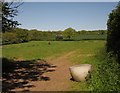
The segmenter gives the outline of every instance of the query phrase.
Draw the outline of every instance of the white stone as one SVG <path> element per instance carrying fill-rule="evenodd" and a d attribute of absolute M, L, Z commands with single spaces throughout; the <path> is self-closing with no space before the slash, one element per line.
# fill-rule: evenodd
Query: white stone
<path fill-rule="evenodd" d="M 93 67 L 89 64 L 81 64 L 79 65 L 72 66 L 69 68 L 70 72 L 70 73 L 72 77 L 75 81 L 85 81 L 90 77 L 91 71 L 91 67 Z"/>

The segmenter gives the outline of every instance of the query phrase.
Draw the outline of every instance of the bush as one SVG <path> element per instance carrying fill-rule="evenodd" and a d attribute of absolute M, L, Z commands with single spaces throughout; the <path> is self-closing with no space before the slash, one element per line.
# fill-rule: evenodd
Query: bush
<path fill-rule="evenodd" d="M 28 36 L 28 31 L 27 31 L 23 29 L 15 29 L 17 30 L 13 30 L 13 32 L 8 32 L 2 33 L 2 43 L 3 45 L 10 44 L 14 44 L 19 43 L 28 42 L 29 41 Z"/>
<path fill-rule="evenodd" d="M 89 88 L 92 90 L 97 91 L 120 91 L 120 78 L 119 80 L 120 72 L 120 63 L 119 65 L 120 61 L 120 20 L 119 22 L 120 18 L 120 2 L 117 7 L 112 12 L 111 14 L 110 12 L 109 18 L 107 24 L 108 29 L 107 38 L 107 42 L 106 46 L 107 50 L 107 54 L 105 50 L 105 49 L 100 52 L 96 55 L 96 62 L 98 63 L 97 65 L 97 69 L 93 71 L 91 80 L 89 82 L 89 86 L 90 84 Z"/>
<path fill-rule="evenodd" d="M 17 29 L 19 30 L 15 30 L 17 31 L 15 32 L 17 36 L 17 40 L 19 43 L 28 42 L 29 38 L 28 40 L 28 31 L 24 29 L 20 30 L 22 29 Z"/>
<path fill-rule="evenodd" d="M 9 32 L 5 32 L 7 33 L 2 34 L 2 43 L 3 45 L 7 44 L 11 44 L 18 43 L 17 39 L 17 35 L 15 33 Z"/>
<path fill-rule="evenodd" d="M 56 35 L 56 40 L 59 41 L 63 40 L 63 36 L 61 35 Z"/>
<path fill-rule="evenodd" d="M 116 55 L 118 56 L 118 60 L 119 60 L 118 62 L 120 63 L 120 21 L 119 22 L 120 18 L 120 2 L 117 7 L 115 7 L 117 8 L 113 10 L 112 13 L 109 14 L 109 18 L 107 24 L 108 31 L 107 36 L 107 52 L 111 52 Z"/>
<path fill-rule="evenodd" d="M 97 69 L 93 71 L 91 78 L 91 80 L 89 82 L 89 88 L 94 91 L 120 91 L 120 82 L 119 78 L 120 74 L 120 66 L 116 59 L 116 57 L 111 53 L 107 54 L 106 52 L 105 54 L 105 50 L 103 50 L 98 54 L 96 56 L 96 62 L 98 63 L 97 65 Z"/>

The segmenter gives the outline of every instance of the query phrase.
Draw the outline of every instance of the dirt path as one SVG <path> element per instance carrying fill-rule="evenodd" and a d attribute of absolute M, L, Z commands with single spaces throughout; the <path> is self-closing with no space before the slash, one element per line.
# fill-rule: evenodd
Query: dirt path
<path fill-rule="evenodd" d="M 52 70 L 56 70 L 52 72 L 45 73 L 44 76 L 50 77 L 50 80 L 48 81 L 44 81 L 32 82 L 33 85 L 34 83 L 36 87 L 29 89 L 32 91 L 51 91 L 49 90 L 54 91 L 63 91 L 67 90 L 70 86 L 70 76 L 69 71 L 70 63 L 68 59 L 70 58 L 68 57 L 75 53 L 75 51 L 71 51 L 73 52 L 70 52 L 55 59 L 51 59 L 53 60 L 49 59 L 47 60 L 48 62 L 55 65 L 57 67 L 50 69 Z"/>
<path fill-rule="evenodd" d="M 73 51 L 68 53 L 64 55 L 62 55 L 62 56 L 52 60 L 48 59 L 50 60 L 47 60 L 48 62 L 55 65 L 56 67 L 51 70 L 55 69 L 54 70 L 56 71 L 52 72 L 50 72 L 43 74 L 46 76 L 50 77 L 50 81 L 43 81 L 37 82 L 35 83 L 36 87 L 32 88 L 31 91 L 51 91 L 49 90 L 54 91 L 63 91 L 67 90 L 70 86 L 70 76 L 69 71 L 70 63 L 68 59 L 70 58 L 68 57 L 75 53 L 75 51 Z"/>
<path fill-rule="evenodd" d="M 53 64 L 54 68 L 50 68 L 47 70 L 51 70 L 51 71 L 44 73 L 43 76 L 51 78 L 49 79 L 51 80 L 43 81 L 34 81 L 30 82 L 30 86 L 31 85 L 36 87 L 31 87 L 28 89 L 22 89 L 22 90 L 37 91 L 66 91 L 71 87 L 70 84 L 70 79 L 71 77 L 69 72 L 69 68 L 71 65 L 69 61 L 69 57 L 75 53 L 75 51 L 71 51 L 71 52 L 65 54 L 61 56 L 56 58 L 57 59 L 52 59 L 50 58 L 46 61 L 49 62 L 51 64 Z M 16 91 L 22 91 L 18 89 L 18 90 L 16 89 Z"/>

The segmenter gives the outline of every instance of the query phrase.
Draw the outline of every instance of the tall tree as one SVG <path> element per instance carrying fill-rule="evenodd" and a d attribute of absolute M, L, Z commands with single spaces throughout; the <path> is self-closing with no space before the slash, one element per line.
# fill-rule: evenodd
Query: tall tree
<path fill-rule="evenodd" d="M 19 21 L 15 21 L 14 18 L 14 17 L 18 15 L 18 7 L 24 3 L 21 3 L 20 1 L 20 3 L 16 5 L 16 4 L 13 3 L 15 2 L 2 2 L 2 32 L 6 32 L 11 31 L 11 29 L 16 27 L 17 26 L 21 24 L 17 22 Z"/>
<path fill-rule="evenodd" d="M 119 62 L 120 60 L 120 2 L 119 2 L 116 8 L 117 9 L 115 9 L 109 14 L 109 18 L 107 24 L 108 31 L 107 36 L 107 52 L 112 52 L 116 55 L 118 56 Z"/>
<path fill-rule="evenodd" d="M 63 31 L 63 35 L 69 39 L 71 39 L 72 35 L 73 37 L 76 31 L 72 28 L 68 28 Z"/>

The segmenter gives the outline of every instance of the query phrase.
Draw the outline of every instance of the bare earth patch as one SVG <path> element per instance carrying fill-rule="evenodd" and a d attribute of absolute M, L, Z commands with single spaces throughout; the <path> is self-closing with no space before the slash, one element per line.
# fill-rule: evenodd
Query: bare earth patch
<path fill-rule="evenodd" d="M 70 85 L 70 81 L 71 75 L 70 77 L 69 69 L 70 65 L 71 65 L 69 61 L 69 57 L 75 53 L 75 51 L 71 51 L 73 52 L 70 52 L 59 57 L 55 59 L 48 59 L 47 62 L 51 64 L 52 64 L 53 67 L 52 68 L 48 68 L 47 72 L 42 75 L 45 77 L 49 77 L 49 80 L 39 81 L 32 81 L 27 85 L 30 86 L 35 86 L 33 87 L 27 87 L 23 89 L 24 88 L 18 88 L 13 91 L 66 91 L 71 87 Z"/>

